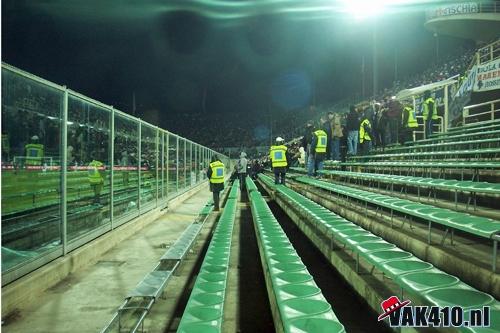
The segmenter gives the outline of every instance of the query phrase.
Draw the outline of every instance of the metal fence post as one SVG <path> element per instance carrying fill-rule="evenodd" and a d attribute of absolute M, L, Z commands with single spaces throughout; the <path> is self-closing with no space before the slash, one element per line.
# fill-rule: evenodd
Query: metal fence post
<path fill-rule="evenodd" d="M 156 159 L 155 169 L 156 171 L 156 203 L 155 207 L 158 207 L 159 195 L 159 189 L 158 185 L 159 183 L 158 164 L 159 166 L 158 156 L 163 156 L 159 154 L 159 130 L 157 126 L 156 128 L 156 145 L 155 149 L 156 155 L 155 153 Z"/>
<path fill-rule="evenodd" d="M 62 151 L 61 172 L 61 204 L 62 202 L 61 209 L 62 233 L 62 239 L 63 255 L 66 255 L 68 251 L 67 240 L 68 239 L 67 234 L 67 134 L 68 112 L 68 100 L 69 96 L 67 87 L 63 85 L 64 91 L 63 103 L 62 128 L 62 132 L 61 145 Z"/>
<path fill-rule="evenodd" d="M 111 114 L 110 131 L 111 135 L 110 142 L 110 194 L 110 222 L 111 230 L 115 229 L 114 228 L 114 196 L 114 143 L 115 135 L 114 120 L 115 116 L 114 112 L 114 108 L 115 107 L 111 106 Z"/>
<path fill-rule="evenodd" d="M 139 215 L 141 212 L 141 158 L 142 160 L 141 152 L 141 148 L 142 144 L 141 139 L 141 127 L 142 127 L 140 119 L 139 118 L 138 127 L 138 139 L 139 137 L 138 144 L 138 205 Z"/>
<path fill-rule="evenodd" d="M 179 138 L 177 135 L 176 140 L 176 192 L 180 191 L 179 190 Z"/>

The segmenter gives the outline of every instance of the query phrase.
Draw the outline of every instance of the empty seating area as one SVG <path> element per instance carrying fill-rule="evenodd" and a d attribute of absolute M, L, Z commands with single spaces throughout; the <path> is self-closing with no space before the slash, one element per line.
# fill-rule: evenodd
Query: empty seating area
<path fill-rule="evenodd" d="M 231 242 L 232 235 L 238 199 L 239 186 L 239 182 L 235 181 L 231 188 L 225 207 L 213 235 L 202 265 L 189 299 L 189 300 L 179 325 L 178 332 L 221 332 L 224 308 Z"/>
<path fill-rule="evenodd" d="M 325 299 L 310 274 L 269 208 L 266 202 L 248 176 L 246 181 L 255 230 L 259 247 L 261 260 L 265 276 L 268 293 L 277 332 L 345 332 L 344 328 L 332 310 L 331 306 Z"/>
<path fill-rule="evenodd" d="M 463 282 L 457 277 L 446 273 L 430 263 L 420 259 L 409 252 L 404 250 L 350 221 L 334 213 L 291 189 L 281 186 L 275 186 L 270 178 L 266 176 L 259 177 L 269 188 L 273 188 L 282 199 L 289 205 L 290 209 L 301 212 L 307 223 L 311 224 L 315 231 L 325 238 L 330 247 L 322 251 L 325 256 L 329 257 L 331 251 L 335 251 L 339 247 L 351 253 L 356 263 L 355 268 L 360 274 L 360 260 L 363 259 L 368 265 L 368 271 L 375 276 L 374 268 L 383 273 L 381 280 L 389 279 L 400 288 L 403 293 L 426 304 L 443 307 L 448 306 L 461 306 L 465 309 L 478 308 L 485 306 L 491 306 L 496 321 L 490 326 L 491 332 L 497 331 L 500 327 L 500 303 L 489 294 L 479 291 Z M 322 243 L 313 241 L 321 249 Z"/>

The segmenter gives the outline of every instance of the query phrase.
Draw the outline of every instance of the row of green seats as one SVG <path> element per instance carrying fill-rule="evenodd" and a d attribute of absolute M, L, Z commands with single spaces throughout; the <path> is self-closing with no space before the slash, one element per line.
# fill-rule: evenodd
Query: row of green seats
<path fill-rule="evenodd" d="M 460 230 L 470 234 L 489 239 L 493 238 L 500 233 L 500 221 L 495 220 L 488 218 L 480 217 L 443 208 L 438 208 L 433 206 L 404 199 L 395 198 L 388 195 L 379 194 L 346 186 L 331 183 L 306 177 L 296 177 L 297 181 L 335 193 L 399 212 L 408 215 L 451 228 Z"/>
<path fill-rule="evenodd" d="M 322 206 L 290 189 L 283 186 L 277 186 L 276 191 L 294 207 L 315 224 L 316 228 L 325 234 L 331 235 L 337 242 L 344 245 L 394 281 L 404 290 L 428 304 L 443 307 L 461 306 L 465 309 L 477 309 L 487 306 L 491 307 L 490 317 L 492 321 L 489 328 L 462 328 L 463 332 L 476 332 L 491 333 L 500 331 L 500 303 L 489 294 L 479 291 L 464 283 L 458 278 L 439 270 L 430 263 L 421 260 L 410 253 L 401 249 L 353 223 L 335 214 Z M 269 177 L 259 175 L 260 179 Z M 467 316 L 464 320 L 470 320 Z"/>
<path fill-rule="evenodd" d="M 325 161 L 325 168 L 335 168 L 345 166 L 382 167 L 418 168 L 438 168 L 461 169 L 500 169 L 500 162 L 490 161 L 469 161 L 465 162 L 461 161 L 429 161 L 425 162 L 413 161 L 410 162 L 406 161 L 390 161 L 356 162 L 337 162 Z"/>
<path fill-rule="evenodd" d="M 485 149 L 455 150 L 451 151 L 422 152 L 403 153 L 387 154 L 381 154 L 352 156 L 348 159 L 354 160 L 363 159 L 361 160 L 372 159 L 422 159 L 427 158 L 432 160 L 439 156 L 440 157 L 444 156 L 444 159 L 459 158 L 491 158 L 495 156 L 500 153 L 500 148 L 487 148 Z"/>
<path fill-rule="evenodd" d="M 496 254 L 497 244 L 500 239 L 500 221 L 459 212 L 448 209 L 435 207 L 434 206 L 384 195 L 318 180 L 305 177 L 298 177 L 294 180 L 319 188 L 364 202 L 388 209 L 410 216 L 428 221 L 429 227 L 428 242 L 431 243 L 431 230 L 432 222 L 441 225 L 452 231 L 456 229 L 479 237 L 493 240 L 493 247 L 492 270 L 496 272 Z"/>
<path fill-rule="evenodd" d="M 482 138 L 491 137 L 498 137 L 500 134 L 500 130 L 491 130 L 483 131 L 479 130 L 471 133 L 453 134 L 443 137 L 436 137 L 415 141 L 408 142 L 411 144 L 417 144 L 433 142 L 442 141 L 442 142 L 447 141 L 471 140 Z"/>
<path fill-rule="evenodd" d="M 450 179 L 443 179 L 419 177 L 393 175 L 373 173 L 352 172 L 344 171 L 322 170 L 318 173 L 354 179 L 360 179 L 370 181 L 375 181 L 380 183 L 384 183 L 413 186 L 417 187 L 434 188 L 451 191 L 456 191 L 478 193 L 495 196 L 500 195 L 500 184 L 496 183 L 466 181 L 462 181 Z"/>
<path fill-rule="evenodd" d="M 477 122 L 470 123 L 460 126 L 448 128 L 448 132 L 453 132 L 460 131 L 466 129 L 471 129 L 480 127 L 482 128 L 486 126 L 496 125 L 500 125 L 500 119 L 495 119 L 493 120 L 489 120 Z"/>
<path fill-rule="evenodd" d="M 233 184 L 225 206 L 219 220 L 198 275 L 188 301 L 178 328 L 177 332 L 184 333 L 205 333 L 222 332 L 222 327 L 224 306 L 228 273 L 232 234 L 238 201 L 239 181 L 235 180 Z"/>
<path fill-rule="evenodd" d="M 492 138 L 466 141 L 450 142 L 439 143 L 421 144 L 416 143 L 412 145 L 399 146 L 392 148 L 386 148 L 384 152 L 414 152 L 435 151 L 439 151 L 448 149 L 452 146 L 455 150 L 465 145 L 467 150 L 475 150 L 489 148 L 496 148 L 500 143 L 500 138 L 496 137 L 497 138 Z M 482 147 L 486 145 L 488 147 Z"/>
<path fill-rule="evenodd" d="M 250 199 L 253 219 L 256 228 L 259 245 L 259 249 L 268 287 L 270 301 L 272 305 L 276 331 L 281 332 L 345 332 L 344 328 L 317 286 L 312 277 L 298 255 L 264 199 L 255 186 L 251 178 L 247 176 L 246 183 Z"/>
<path fill-rule="evenodd" d="M 440 132 L 434 133 L 430 136 L 431 138 L 438 137 L 443 137 L 451 135 L 461 134 L 468 133 L 472 133 L 482 131 L 487 131 L 496 130 L 500 129 L 500 123 L 497 122 L 496 124 L 483 124 L 482 126 L 468 127 L 461 127 L 449 128 L 447 132 Z"/>

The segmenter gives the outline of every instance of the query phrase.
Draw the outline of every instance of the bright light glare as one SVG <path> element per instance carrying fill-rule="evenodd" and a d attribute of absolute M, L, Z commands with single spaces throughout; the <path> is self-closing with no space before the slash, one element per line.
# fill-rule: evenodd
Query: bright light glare
<path fill-rule="evenodd" d="M 399 5 L 407 3 L 412 2 L 411 0 L 342 0 L 344 6 L 344 10 L 348 13 L 352 15 L 355 19 L 360 20 L 370 17 L 378 15 L 384 12 L 384 9 L 391 6 Z"/>

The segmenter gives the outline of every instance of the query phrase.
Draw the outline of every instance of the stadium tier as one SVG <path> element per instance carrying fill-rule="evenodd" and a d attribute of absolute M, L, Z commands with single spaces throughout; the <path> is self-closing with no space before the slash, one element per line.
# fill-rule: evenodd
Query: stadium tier
<path fill-rule="evenodd" d="M 500 98 L 500 1 L 394 1 L 390 0 L 244 1 L 219 0 L 163 1 L 109 1 L 96 7 L 94 1 L 3 1 L 3 44 L 2 61 L 1 208 L 2 331 L 13 333 L 137 333 L 500 333 Z M 18 68 L 18 64 L 68 85 L 57 84 Z"/>

